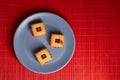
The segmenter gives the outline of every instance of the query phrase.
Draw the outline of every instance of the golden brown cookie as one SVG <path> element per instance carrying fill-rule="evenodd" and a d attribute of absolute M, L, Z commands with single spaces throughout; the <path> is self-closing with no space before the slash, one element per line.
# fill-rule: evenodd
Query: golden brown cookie
<path fill-rule="evenodd" d="M 51 34 L 50 43 L 51 47 L 61 48 L 64 47 L 64 35 L 60 34 Z"/>
<path fill-rule="evenodd" d="M 36 53 L 35 54 L 35 55 L 37 59 L 40 64 L 46 64 L 44 63 L 48 62 L 52 60 L 52 57 L 49 51 L 45 48 L 41 50 Z"/>
<path fill-rule="evenodd" d="M 39 22 L 35 23 L 32 23 L 31 25 L 31 29 L 33 36 L 38 37 L 36 36 L 41 36 L 46 34 L 46 31 L 45 26 L 43 22 Z"/>

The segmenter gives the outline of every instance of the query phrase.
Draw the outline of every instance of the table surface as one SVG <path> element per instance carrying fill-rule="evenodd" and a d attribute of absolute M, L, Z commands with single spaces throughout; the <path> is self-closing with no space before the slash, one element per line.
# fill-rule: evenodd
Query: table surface
<path fill-rule="evenodd" d="M 120 1 L 118 0 L 71 0 L 67 1 L 57 0 L 25 0 L 1 0 L 0 3 L 0 56 L 0 80 L 55 80 L 107 80 L 119 80 L 120 78 L 120 25 Z M 17 58 L 16 58 L 13 47 L 13 39 L 16 29 L 21 22 L 23 20 L 27 17 L 33 14 L 39 12 L 51 12 L 57 14 L 67 20 L 68 22 L 71 26 L 74 32 L 76 40 L 76 47 L 73 58 L 72 59 L 66 67 L 59 71 L 54 73 L 45 75 L 41 74 L 34 73 L 30 71 L 21 65 Z"/>

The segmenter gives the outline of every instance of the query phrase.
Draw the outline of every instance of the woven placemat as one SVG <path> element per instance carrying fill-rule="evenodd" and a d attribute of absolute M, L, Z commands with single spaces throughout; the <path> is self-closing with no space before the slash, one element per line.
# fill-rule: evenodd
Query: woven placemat
<path fill-rule="evenodd" d="M 0 3 L 0 80 L 119 80 L 120 78 L 120 25 L 120 1 L 118 0 L 71 0 L 67 1 L 57 0 L 25 0 L 1 0 Z M 72 59 L 66 67 L 65 67 L 61 70 L 55 73 L 45 75 L 41 74 L 34 73 L 28 70 L 20 64 L 15 55 L 13 48 L 13 39 L 15 31 L 18 26 L 21 22 L 22 20 L 31 15 L 38 12 L 42 12 L 45 11 L 52 12 L 59 15 L 68 21 L 68 22 L 71 26 L 74 32 L 76 40 L 76 47 L 73 58 Z"/>

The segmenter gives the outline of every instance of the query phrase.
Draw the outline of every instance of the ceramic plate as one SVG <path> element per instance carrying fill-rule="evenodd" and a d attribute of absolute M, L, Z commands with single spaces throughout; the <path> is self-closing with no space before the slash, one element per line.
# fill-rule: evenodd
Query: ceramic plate
<path fill-rule="evenodd" d="M 69 62 L 73 55 L 75 47 L 75 39 L 74 34 L 69 24 L 61 17 L 55 14 L 46 12 L 44 12 L 40 13 L 34 14 L 25 19 L 18 27 L 14 36 L 14 47 L 15 53 L 17 57 L 21 64 L 27 68 L 28 69 L 34 72 L 42 74 L 46 74 L 55 72 L 63 68 Z M 46 27 L 47 34 L 43 36 L 37 37 L 33 37 L 31 33 L 30 24 L 31 22 L 35 22 L 33 21 L 43 21 Z M 38 51 L 45 46 L 50 52 L 52 56 L 53 60 L 43 65 L 39 64 L 34 55 L 35 52 Z M 50 34 L 52 33 L 59 33 L 64 34 L 65 40 L 64 44 L 64 48 L 54 48 L 49 45 Z"/>

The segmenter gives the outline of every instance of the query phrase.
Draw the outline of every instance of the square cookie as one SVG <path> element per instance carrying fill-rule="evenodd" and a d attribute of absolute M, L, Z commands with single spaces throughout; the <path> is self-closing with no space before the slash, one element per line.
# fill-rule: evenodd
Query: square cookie
<path fill-rule="evenodd" d="M 36 36 L 41 36 L 46 34 L 46 30 L 45 26 L 43 22 L 39 22 L 35 23 L 32 23 L 31 25 L 31 29 L 33 36 L 38 37 Z"/>
<path fill-rule="evenodd" d="M 50 43 L 51 47 L 61 48 L 64 47 L 64 35 L 60 34 L 51 34 Z"/>
<path fill-rule="evenodd" d="M 49 51 L 45 48 L 41 50 L 36 53 L 35 52 L 35 56 L 40 64 L 46 64 L 44 63 L 48 62 L 52 60 L 52 57 Z"/>

